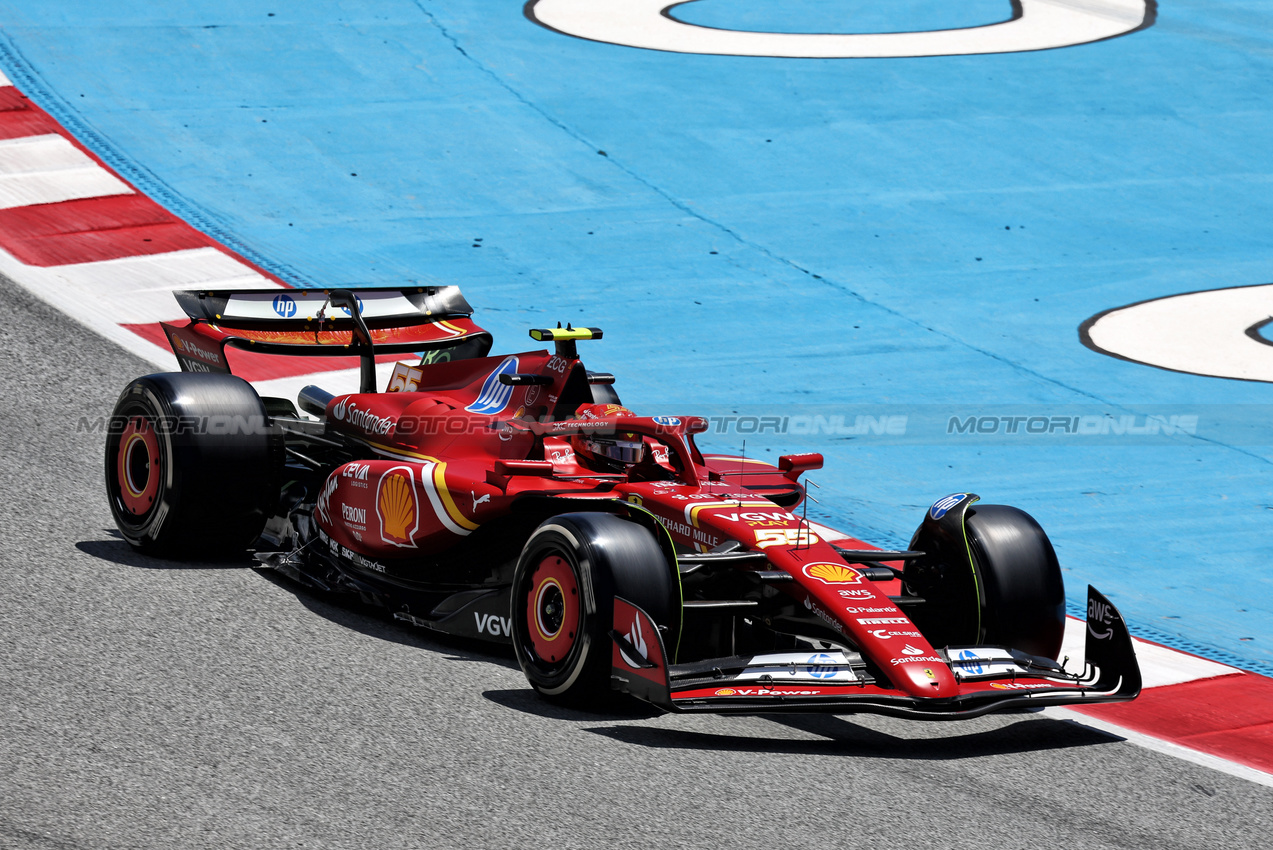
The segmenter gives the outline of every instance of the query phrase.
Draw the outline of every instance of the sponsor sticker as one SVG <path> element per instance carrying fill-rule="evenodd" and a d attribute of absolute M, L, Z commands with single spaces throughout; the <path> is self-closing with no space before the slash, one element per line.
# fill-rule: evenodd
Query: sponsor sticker
<path fill-rule="evenodd" d="M 414 474 L 412 468 L 404 465 L 391 468 L 381 476 L 377 489 L 376 507 L 381 539 L 388 544 L 404 548 L 416 548 L 414 536 L 419 526 L 419 511 L 418 498 L 414 484 Z"/>
<path fill-rule="evenodd" d="M 904 630 L 896 631 L 884 629 L 872 629 L 867 632 L 874 637 L 881 640 L 886 640 L 895 637 L 923 637 L 920 632 L 912 630 Z"/>
<path fill-rule="evenodd" d="M 940 520 L 950 510 L 962 502 L 969 495 L 965 493 L 959 493 L 946 496 L 936 501 L 930 508 L 929 515 L 933 520 Z"/>
<path fill-rule="evenodd" d="M 508 356 L 490 373 L 483 383 L 475 401 L 466 407 L 466 411 L 484 415 L 493 415 L 503 412 L 512 397 L 514 386 L 501 384 L 498 378 L 503 374 L 513 374 L 517 372 L 519 362 L 517 356 Z"/>
<path fill-rule="evenodd" d="M 842 652 L 822 652 L 813 654 L 805 653 L 776 653 L 752 657 L 743 672 L 739 674 L 738 680 L 752 680 L 767 677 L 766 681 L 855 682 L 858 677 L 851 668 L 849 657 Z"/>
<path fill-rule="evenodd" d="M 1055 687 L 1052 685 L 1041 683 L 1017 683 L 992 683 L 990 687 L 1000 690 L 1029 690 Z"/>
<path fill-rule="evenodd" d="M 294 299 L 286 294 L 280 294 L 273 299 L 272 306 L 275 313 L 282 318 L 291 318 L 297 314 L 297 307 Z"/>
<path fill-rule="evenodd" d="M 892 658 L 889 663 L 894 666 L 906 663 L 920 662 L 923 663 L 934 663 L 945 664 L 944 659 L 940 657 L 927 655 Z"/>
<path fill-rule="evenodd" d="M 909 624 L 910 621 L 905 617 L 871 617 L 869 618 L 856 618 L 857 622 L 864 625 L 881 625 L 904 624 Z"/>
<path fill-rule="evenodd" d="M 339 477 L 333 473 L 327 480 L 317 498 L 315 505 L 315 510 L 322 521 L 330 525 L 332 521 L 330 510 L 330 499 L 340 481 Z"/>
<path fill-rule="evenodd" d="M 802 568 L 803 573 L 808 577 L 826 584 L 855 584 L 861 582 L 861 575 L 855 570 L 845 565 L 819 562 L 821 563 L 805 564 Z"/>
<path fill-rule="evenodd" d="M 641 617 L 634 617 L 632 625 L 625 637 L 635 650 L 643 658 L 648 658 L 649 652 L 641 624 Z M 625 664 L 633 669 L 639 669 L 643 666 L 639 660 L 631 656 L 620 646 L 620 655 Z"/>
<path fill-rule="evenodd" d="M 1105 640 L 1110 638 L 1113 632 L 1112 628 L 1113 616 L 1112 606 L 1100 600 L 1090 598 L 1088 604 L 1087 630 L 1090 636 L 1097 640 Z M 1093 626 L 1103 627 L 1098 629 Z"/>
<path fill-rule="evenodd" d="M 369 411 L 360 408 L 350 399 L 345 397 L 332 408 L 331 415 L 334 420 L 346 423 L 373 435 L 386 435 L 393 428 L 394 420 L 389 417 L 380 417 Z"/>

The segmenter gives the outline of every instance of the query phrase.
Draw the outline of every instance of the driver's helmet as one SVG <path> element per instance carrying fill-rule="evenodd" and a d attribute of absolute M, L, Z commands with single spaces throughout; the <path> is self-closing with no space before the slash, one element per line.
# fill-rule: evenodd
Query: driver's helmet
<path fill-rule="evenodd" d="M 638 434 L 616 431 L 604 434 L 585 433 L 569 436 L 568 441 L 575 454 L 576 462 L 588 469 L 603 472 L 621 472 L 642 459 L 646 443 Z M 585 420 L 611 418 L 634 417 L 634 413 L 625 407 L 615 404 L 583 404 L 576 410 L 575 418 Z"/>

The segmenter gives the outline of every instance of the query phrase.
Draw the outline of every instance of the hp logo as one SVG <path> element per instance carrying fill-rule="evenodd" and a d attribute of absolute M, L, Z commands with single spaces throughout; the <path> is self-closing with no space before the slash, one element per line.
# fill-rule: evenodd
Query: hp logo
<path fill-rule="evenodd" d="M 283 318 L 290 318 L 296 314 L 297 310 L 295 302 L 290 296 L 284 295 L 278 295 L 273 299 L 272 306 L 277 315 Z"/>

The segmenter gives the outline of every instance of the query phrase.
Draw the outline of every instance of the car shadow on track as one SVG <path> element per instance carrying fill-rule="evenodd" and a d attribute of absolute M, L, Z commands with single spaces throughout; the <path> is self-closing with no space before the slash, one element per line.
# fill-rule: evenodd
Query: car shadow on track
<path fill-rule="evenodd" d="M 112 539 L 78 541 L 74 547 L 92 557 L 122 565 L 145 569 L 164 570 L 228 569 L 249 569 L 254 563 L 249 555 L 241 554 L 218 559 L 178 560 L 149 556 L 134 549 L 113 529 L 104 530 Z"/>
<path fill-rule="evenodd" d="M 322 593 L 305 587 L 270 569 L 258 569 L 257 573 L 261 578 L 294 595 L 300 604 L 313 613 L 343 627 L 377 639 L 436 653 L 444 653 L 448 661 L 490 663 L 518 669 L 511 647 L 469 640 L 424 630 L 392 619 L 385 609 L 364 603 L 351 596 Z"/>
<path fill-rule="evenodd" d="M 906 737 L 865 727 L 840 717 L 821 715 L 770 716 L 766 719 L 798 731 L 818 735 L 822 739 L 767 737 L 751 737 L 655 727 L 617 725 L 592 728 L 586 731 L 630 744 L 659 749 L 682 749 L 806 755 L 817 754 L 907 760 L 951 760 L 1026 753 L 1115 743 L 1124 740 L 1114 735 L 1066 721 L 1045 717 L 1034 717 L 991 729 L 938 737 Z"/>
<path fill-rule="evenodd" d="M 540 696 L 527 684 L 526 688 L 484 691 L 483 695 L 486 699 L 502 707 L 545 718 L 578 722 L 597 722 L 607 720 L 632 720 L 647 719 L 660 716 L 663 712 L 651 706 L 630 698 L 615 694 L 595 711 L 573 708 L 552 703 Z"/>

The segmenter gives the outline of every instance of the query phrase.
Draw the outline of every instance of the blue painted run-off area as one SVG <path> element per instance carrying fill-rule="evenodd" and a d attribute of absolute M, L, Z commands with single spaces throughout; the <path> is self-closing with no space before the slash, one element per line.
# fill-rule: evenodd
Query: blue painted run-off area
<path fill-rule="evenodd" d="M 904 545 L 927 503 L 965 489 L 1030 511 L 1054 537 L 1074 603 L 1093 582 L 1122 608 L 1139 634 L 1273 674 L 1273 573 L 1268 566 L 1273 508 L 1273 387 L 1168 372 L 1099 355 L 1079 344 L 1078 326 L 1097 311 L 1174 293 L 1273 281 L 1272 16 L 1265 4 L 1220 0 L 1162 3 L 1154 26 L 1117 39 L 1045 52 L 915 59 L 764 59 L 666 53 L 580 40 L 534 25 L 516 0 L 315 0 L 303 4 L 194 0 L 181 3 L 14 0 L 0 2 L 9 76 L 157 199 L 296 284 L 460 283 L 503 350 L 532 348 L 524 329 L 561 319 L 604 327 L 607 338 L 584 351 L 594 368 L 616 371 L 624 402 L 644 413 L 706 412 L 755 418 L 787 416 L 787 434 L 750 433 L 746 451 L 770 458 L 787 446 L 826 453 L 817 514 L 879 545 Z M 862 20 L 827 23 L 826 32 L 924 29 L 933 3 L 837 3 L 791 1 L 791 29 L 805 29 L 830 8 Z M 951 417 L 1065 417 L 1102 416 L 1117 424 L 1091 433 L 951 433 Z M 704 0 L 677 13 L 704 26 L 776 29 L 775 3 Z M 968 26 L 1009 18 L 1008 2 L 969 4 L 965 21 L 944 11 L 940 26 Z M 713 436 L 710 448 L 735 450 L 744 439 L 737 431 Z M 1143 433 L 1153 415 L 1180 426 L 1169 436 Z"/>

